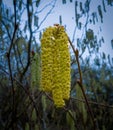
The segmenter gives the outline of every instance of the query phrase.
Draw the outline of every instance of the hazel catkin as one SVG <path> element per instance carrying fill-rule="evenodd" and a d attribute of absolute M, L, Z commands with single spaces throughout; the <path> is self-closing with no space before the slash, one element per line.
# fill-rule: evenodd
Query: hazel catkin
<path fill-rule="evenodd" d="M 64 27 L 57 25 L 59 26 L 50 27 L 45 30 L 42 36 L 41 43 L 41 81 L 42 90 L 46 92 L 51 92 L 52 94 L 53 100 L 56 107 L 63 107 L 65 104 L 64 100 L 68 100 L 70 96 L 70 56 L 68 44 L 68 37 L 65 31 Z"/>

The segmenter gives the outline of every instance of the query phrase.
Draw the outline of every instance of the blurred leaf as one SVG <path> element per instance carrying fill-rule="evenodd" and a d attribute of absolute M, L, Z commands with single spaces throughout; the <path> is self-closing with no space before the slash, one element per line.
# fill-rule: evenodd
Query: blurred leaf
<path fill-rule="evenodd" d="M 110 56 L 108 53 L 108 62 L 111 66 Z"/>
<path fill-rule="evenodd" d="M 94 25 L 95 23 L 95 13 L 93 11 L 92 15 L 92 19 L 94 20 L 92 20 Z"/>
<path fill-rule="evenodd" d="M 42 35 L 41 30 L 39 34 L 39 39 L 41 39 Z"/>
<path fill-rule="evenodd" d="M 32 0 L 28 0 L 30 5 L 32 5 Z"/>
<path fill-rule="evenodd" d="M 47 106 L 46 99 L 45 95 L 42 95 L 42 102 L 43 110 L 45 113 Z"/>
<path fill-rule="evenodd" d="M 101 40 L 104 44 L 104 38 L 102 36 Z"/>
<path fill-rule="evenodd" d="M 95 58 L 94 61 L 95 65 L 100 66 L 100 59 L 99 58 Z"/>
<path fill-rule="evenodd" d="M 62 24 L 62 16 L 60 14 L 59 18 L 59 22 L 61 26 Z"/>
<path fill-rule="evenodd" d="M 15 45 L 19 51 L 20 55 L 24 49 L 25 50 L 26 45 L 26 41 L 24 37 L 19 37 L 19 38 L 15 40 Z"/>
<path fill-rule="evenodd" d="M 94 33 L 92 29 L 88 29 L 86 32 L 86 38 L 90 41 L 94 39 Z"/>
<path fill-rule="evenodd" d="M 35 125 L 35 130 L 40 130 L 38 124 Z"/>
<path fill-rule="evenodd" d="M 102 58 L 105 59 L 106 59 L 106 56 L 104 52 L 102 54 Z"/>
<path fill-rule="evenodd" d="M 75 127 L 73 118 L 72 119 L 71 114 L 73 116 L 73 114 L 70 109 L 66 114 L 66 119 L 68 126 L 69 124 L 70 130 L 76 130 Z M 70 114 L 69 115 L 69 113 L 70 113 Z"/>
<path fill-rule="evenodd" d="M 32 112 L 32 116 L 31 117 L 32 121 L 36 121 L 37 117 L 37 116 L 36 112 L 35 107 Z"/>
<path fill-rule="evenodd" d="M 102 24 L 103 22 L 103 15 L 101 7 L 101 5 L 98 5 L 98 12 L 101 19 Z"/>
<path fill-rule="evenodd" d="M 34 19 L 34 27 L 35 25 L 38 29 L 38 23 L 39 19 L 35 14 Z"/>
<path fill-rule="evenodd" d="M 112 59 L 112 65 L 113 63 L 113 57 Z"/>
<path fill-rule="evenodd" d="M 82 29 L 81 28 L 82 23 L 80 21 L 78 24 L 78 29 Z"/>
<path fill-rule="evenodd" d="M 78 1 L 75 1 L 75 14 L 76 26 L 78 26 L 79 19 L 80 17 L 80 13 L 79 15 L 77 11 Z"/>
<path fill-rule="evenodd" d="M 4 35 L 3 34 L 2 28 L 0 26 L 0 36 Z"/>
<path fill-rule="evenodd" d="M 62 4 L 66 4 L 66 0 L 62 0 Z"/>
<path fill-rule="evenodd" d="M 80 2 L 80 11 L 83 11 L 82 2 Z"/>
<path fill-rule="evenodd" d="M 6 9 L 6 14 L 8 18 L 9 15 L 9 9 Z"/>
<path fill-rule="evenodd" d="M 111 42 L 112 50 L 113 48 L 113 40 L 112 38 Z"/>
<path fill-rule="evenodd" d="M 75 1 L 75 7 L 79 6 L 78 5 L 78 1 Z"/>
<path fill-rule="evenodd" d="M 27 27 L 27 20 L 25 23 L 24 30 L 23 28 L 24 32 L 25 33 L 26 33 Z"/>
<path fill-rule="evenodd" d="M 82 47 L 82 53 L 85 52 L 86 46 L 84 44 Z"/>
<path fill-rule="evenodd" d="M 29 130 L 29 125 L 30 124 L 26 123 L 25 130 Z"/>
<path fill-rule="evenodd" d="M 113 6 L 113 0 L 107 0 L 108 5 Z"/>
<path fill-rule="evenodd" d="M 104 12 L 106 12 L 105 3 L 105 2 L 106 1 L 102 0 L 102 3 Z"/>
<path fill-rule="evenodd" d="M 35 89 L 37 86 L 39 90 L 40 88 L 40 58 L 39 54 L 32 51 L 32 57 L 31 70 L 31 82 L 30 80 L 32 89 Z"/>
<path fill-rule="evenodd" d="M 41 0 L 36 0 L 36 7 L 38 7 Z"/>
<path fill-rule="evenodd" d="M 83 120 L 85 124 L 87 120 L 87 112 L 85 106 L 86 105 L 82 102 L 78 101 L 77 105 L 79 109 L 79 110 L 83 115 Z M 77 99 L 83 99 L 83 95 L 80 87 L 77 83 L 75 87 L 76 91 L 76 95 Z"/>
<path fill-rule="evenodd" d="M 22 0 L 20 0 L 19 3 L 19 10 L 22 10 Z"/>
<path fill-rule="evenodd" d="M 84 7 L 85 5 L 85 11 L 88 12 L 89 12 L 89 3 L 90 5 L 89 0 L 86 0 L 85 3 Z"/>
<path fill-rule="evenodd" d="M 95 24 L 95 19 L 98 23 L 97 13 L 95 12 L 93 12 L 92 15 L 93 24 Z"/>

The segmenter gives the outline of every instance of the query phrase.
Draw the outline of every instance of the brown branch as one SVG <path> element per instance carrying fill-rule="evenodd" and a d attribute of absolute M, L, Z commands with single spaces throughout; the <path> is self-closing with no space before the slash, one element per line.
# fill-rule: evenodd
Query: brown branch
<path fill-rule="evenodd" d="M 8 63 L 10 78 L 11 82 L 12 94 L 13 98 L 12 99 L 12 105 L 13 109 L 12 114 L 12 124 L 13 122 L 14 123 L 16 115 L 15 114 L 15 94 L 14 87 L 13 78 L 11 64 L 11 52 L 14 42 L 15 35 L 17 30 L 18 26 L 16 23 L 16 3 L 17 2 L 13 1 L 14 9 L 14 17 L 15 15 L 14 24 L 14 28 L 13 37 L 12 35 L 11 43 L 9 47 L 9 51 L 7 53 Z M 12 128 L 14 130 L 14 124 L 12 126 Z"/>
<path fill-rule="evenodd" d="M 29 67 L 30 63 L 30 58 L 31 60 L 30 56 L 31 48 L 32 34 L 32 13 L 30 9 L 31 7 L 33 11 L 33 6 L 32 8 L 29 2 L 29 0 L 27 0 L 27 12 L 28 22 L 28 26 L 30 35 L 28 43 L 28 53 L 27 60 L 27 64 L 22 73 L 20 77 L 20 81 L 22 81 L 23 78 Z"/>
<path fill-rule="evenodd" d="M 77 49 L 75 51 L 75 49 L 72 43 L 68 37 L 68 39 L 70 44 L 72 48 L 75 55 L 78 67 L 80 78 L 81 79 L 76 82 L 79 84 L 79 85 L 82 91 L 86 104 L 87 105 L 88 111 L 90 115 L 94 126 L 94 130 L 97 128 L 98 128 L 94 118 L 94 113 L 93 115 L 92 109 L 91 109 L 86 96 L 84 88 L 82 82 L 82 74 L 79 61 L 79 53 Z"/>
<path fill-rule="evenodd" d="M 106 107 L 112 109 L 113 109 L 113 106 L 107 105 L 101 103 L 93 102 L 95 101 L 90 101 L 88 100 L 89 105 L 90 104 L 97 105 L 100 107 Z M 75 98 L 71 97 L 72 100 L 75 100 L 81 102 L 86 103 L 86 101 L 82 99 Z"/>
<path fill-rule="evenodd" d="M 77 49 L 75 51 L 75 49 L 70 39 L 68 38 L 70 44 L 72 48 L 76 58 L 78 66 L 78 68 L 80 76 L 80 81 L 82 85 L 82 75 L 80 67 L 79 59 L 78 58 L 79 54 L 77 53 L 79 53 Z"/>

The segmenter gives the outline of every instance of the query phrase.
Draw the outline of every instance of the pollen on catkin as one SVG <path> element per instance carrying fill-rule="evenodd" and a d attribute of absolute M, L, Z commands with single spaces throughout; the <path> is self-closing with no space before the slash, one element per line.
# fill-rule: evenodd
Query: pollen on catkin
<path fill-rule="evenodd" d="M 52 43 L 51 39 L 52 31 L 53 30 L 50 26 L 43 34 L 43 36 L 41 40 L 41 86 L 42 90 L 47 92 L 51 92 L 52 84 Z"/>
<path fill-rule="evenodd" d="M 62 94 L 63 98 L 64 99 L 68 100 L 70 96 L 70 79 L 71 81 L 70 76 L 70 56 L 68 42 L 68 37 L 66 33 L 65 32 L 64 28 L 60 26 L 59 27 L 59 35 L 58 35 L 56 40 L 56 44 L 59 44 L 59 52 L 60 56 L 59 54 L 60 69 L 60 81 L 62 90 Z"/>
<path fill-rule="evenodd" d="M 68 37 L 65 31 L 64 27 L 57 25 L 59 26 L 50 27 L 46 29 L 42 36 L 41 43 L 41 70 L 41 82 L 42 90 L 46 92 L 51 92 L 52 94 L 53 100 L 56 107 L 63 107 L 65 104 L 64 99 L 68 100 L 70 96 L 70 56 L 68 44 Z"/>

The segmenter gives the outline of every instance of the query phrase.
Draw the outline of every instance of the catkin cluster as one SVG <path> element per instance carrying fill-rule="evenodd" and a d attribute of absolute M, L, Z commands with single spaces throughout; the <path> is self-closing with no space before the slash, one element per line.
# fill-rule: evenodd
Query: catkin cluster
<path fill-rule="evenodd" d="M 64 27 L 60 26 L 53 26 L 55 27 L 50 27 L 45 30 L 42 37 L 41 42 L 41 70 L 41 82 L 42 90 L 46 92 L 52 92 L 52 95 L 54 103 L 56 106 L 57 107 L 63 107 L 65 104 L 64 100 L 68 100 L 70 95 L 70 56 L 68 44 L 68 37 L 65 31 Z"/>

